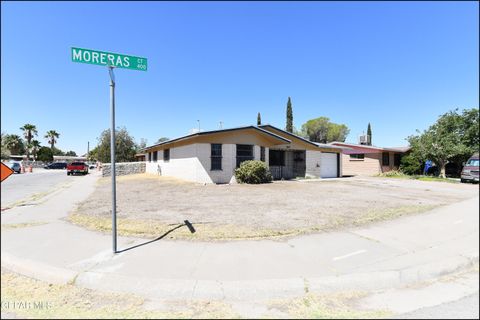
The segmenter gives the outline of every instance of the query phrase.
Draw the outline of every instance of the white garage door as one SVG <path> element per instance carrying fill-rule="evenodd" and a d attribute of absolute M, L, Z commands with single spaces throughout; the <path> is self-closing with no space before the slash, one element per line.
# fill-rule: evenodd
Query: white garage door
<path fill-rule="evenodd" d="M 322 151 L 321 156 L 320 173 L 322 178 L 332 178 L 337 177 L 337 154 L 335 153 L 323 153 Z"/>

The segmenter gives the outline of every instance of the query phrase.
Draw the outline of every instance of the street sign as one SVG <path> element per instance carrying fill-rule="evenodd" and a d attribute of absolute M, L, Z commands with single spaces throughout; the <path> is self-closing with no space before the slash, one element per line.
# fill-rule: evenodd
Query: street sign
<path fill-rule="evenodd" d="M 1 167 L 0 172 L 1 180 L 0 182 L 2 182 L 6 179 L 12 174 L 13 174 L 13 170 L 6 165 L 2 162 L 1 163 Z"/>
<path fill-rule="evenodd" d="M 126 55 L 114 53 L 99 51 L 95 50 L 72 47 L 71 50 L 72 57 L 72 61 L 75 62 L 107 66 L 118 68 L 123 68 L 143 71 L 147 71 L 147 58 Z"/>
<path fill-rule="evenodd" d="M 111 112 L 110 147 L 111 170 L 112 194 L 112 241 L 113 253 L 118 253 L 117 248 L 117 229 L 116 206 L 116 186 L 115 143 L 115 79 L 113 69 L 116 68 L 123 68 L 136 70 L 147 71 L 147 59 L 139 57 L 125 55 L 94 50 L 72 47 L 71 49 L 72 61 L 75 62 L 99 65 L 108 67 L 110 78 L 110 108 Z M 3 170 L 2 172 L 2 181 L 3 179 Z"/>

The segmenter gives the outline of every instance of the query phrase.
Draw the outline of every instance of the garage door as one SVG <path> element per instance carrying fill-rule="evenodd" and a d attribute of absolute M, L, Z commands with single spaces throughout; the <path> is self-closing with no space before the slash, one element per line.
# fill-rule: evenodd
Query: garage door
<path fill-rule="evenodd" d="M 321 155 L 320 174 L 322 178 L 332 178 L 337 177 L 337 153 L 326 153 L 322 152 Z"/>

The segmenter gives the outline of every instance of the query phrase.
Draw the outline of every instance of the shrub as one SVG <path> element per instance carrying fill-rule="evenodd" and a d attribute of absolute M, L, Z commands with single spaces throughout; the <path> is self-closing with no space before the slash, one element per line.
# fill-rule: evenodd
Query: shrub
<path fill-rule="evenodd" d="M 423 170 L 424 165 L 421 158 L 413 152 L 410 153 L 402 157 L 401 161 L 400 170 L 404 173 L 410 175 L 421 174 Z"/>
<path fill-rule="evenodd" d="M 238 183 L 243 183 L 254 184 L 267 183 L 272 181 L 272 176 L 267 166 L 263 161 L 255 160 L 249 160 L 241 163 L 240 167 L 235 170 L 235 177 Z"/>
<path fill-rule="evenodd" d="M 409 177 L 409 176 L 405 174 L 401 171 L 396 170 L 392 170 L 380 174 L 377 176 L 384 177 Z"/>

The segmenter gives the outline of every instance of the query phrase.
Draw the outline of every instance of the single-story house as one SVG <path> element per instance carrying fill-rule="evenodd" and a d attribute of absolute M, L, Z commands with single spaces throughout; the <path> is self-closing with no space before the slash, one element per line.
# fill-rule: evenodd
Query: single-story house
<path fill-rule="evenodd" d="M 406 147 L 384 148 L 367 145 L 356 144 L 340 142 L 332 142 L 331 145 L 343 147 L 342 167 L 344 176 L 357 175 L 373 175 L 394 170 L 398 170 L 403 155 L 410 150 L 410 147 Z"/>
<path fill-rule="evenodd" d="M 145 148 L 141 152 L 146 154 L 146 172 L 167 176 L 177 177 L 185 180 L 203 183 L 229 183 L 235 181 L 234 171 L 244 160 L 257 160 L 264 161 L 269 167 L 274 179 L 288 179 L 298 177 L 310 177 L 323 178 L 338 177 L 342 176 L 341 159 L 341 147 L 330 145 L 314 143 L 288 132 L 270 125 L 260 125 L 199 132 L 159 143 Z"/>
<path fill-rule="evenodd" d="M 145 161 L 146 159 L 146 154 L 142 153 L 139 153 L 135 154 L 136 161 L 141 162 Z"/>

